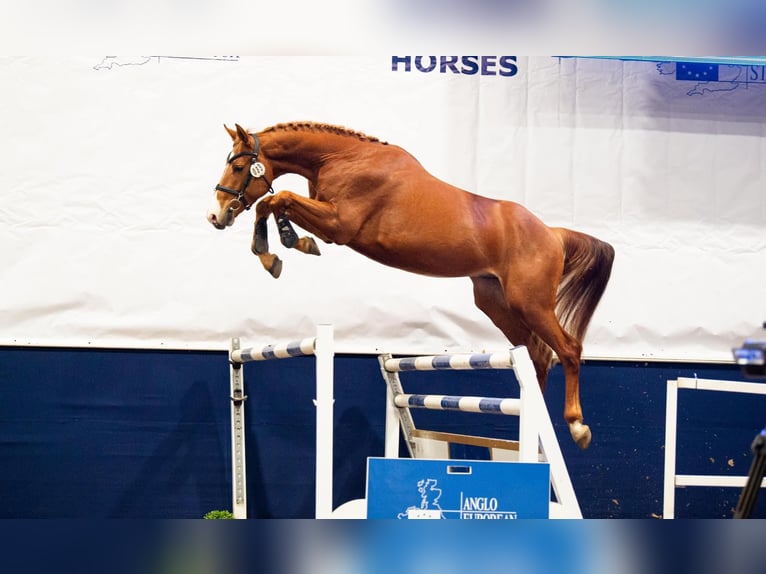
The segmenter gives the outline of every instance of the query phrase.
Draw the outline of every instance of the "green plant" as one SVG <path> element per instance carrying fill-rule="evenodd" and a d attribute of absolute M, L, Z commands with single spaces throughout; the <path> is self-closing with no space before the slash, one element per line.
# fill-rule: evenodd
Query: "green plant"
<path fill-rule="evenodd" d="M 230 511 L 226 510 L 212 510 L 204 515 L 204 519 L 234 519 L 234 515 Z"/>

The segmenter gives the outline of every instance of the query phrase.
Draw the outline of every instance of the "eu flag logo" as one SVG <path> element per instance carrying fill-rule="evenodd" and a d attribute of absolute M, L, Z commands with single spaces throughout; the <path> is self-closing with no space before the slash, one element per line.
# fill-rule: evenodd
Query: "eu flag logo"
<path fill-rule="evenodd" d="M 716 64 L 682 62 L 676 62 L 676 80 L 704 81 L 718 81 L 719 66 Z"/>

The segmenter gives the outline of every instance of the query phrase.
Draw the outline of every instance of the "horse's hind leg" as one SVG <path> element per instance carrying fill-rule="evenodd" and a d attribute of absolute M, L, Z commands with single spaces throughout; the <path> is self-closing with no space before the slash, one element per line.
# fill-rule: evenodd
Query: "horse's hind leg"
<path fill-rule="evenodd" d="M 583 417 L 579 394 L 579 376 L 582 345 L 561 327 L 555 314 L 555 288 L 546 288 L 544 283 L 530 283 L 517 275 L 514 283 L 505 289 L 510 308 L 514 308 L 523 320 L 543 342 L 553 349 L 562 365 L 565 375 L 565 398 L 564 417 L 569 426 L 570 433 L 580 448 L 584 449 L 589 446 L 591 439 L 591 432 L 588 426 L 583 424 Z M 539 294 L 534 299 L 530 299 L 529 293 Z M 551 296 L 544 297 L 546 290 L 551 290 Z"/>
<path fill-rule="evenodd" d="M 526 346 L 535 367 L 537 377 L 541 390 L 545 390 L 546 379 L 551 365 L 552 353 L 549 347 L 530 331 L 521 318 L 507 303 L 505 293 L 498 279 L 493 276 L 471 277 L 474 288 L 474 299 L 476 306 L 490 318 L 495 326 L 506 336 L 512 345 L 522 345 Z"/>

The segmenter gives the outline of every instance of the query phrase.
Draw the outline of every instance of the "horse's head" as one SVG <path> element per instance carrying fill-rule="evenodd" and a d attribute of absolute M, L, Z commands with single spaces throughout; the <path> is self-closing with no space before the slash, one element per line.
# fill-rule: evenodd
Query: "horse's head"
<path fill-rule="evenodd" d="M 216 193 L 213 203 L 207 214 L 207 220 L 219 230 L 232 225 L 238 214 L 248 209 L 269 191 L 273 192 L 271 185 L 272 176 L 270 166 L 259 159 L 260 145 L 257 136 L 248 132 L 236 123 L 236 129 L 225 128 L 233 140 L 233 148 L 227 157 L 225 169 L 219 183 L 215 186 Z"/>

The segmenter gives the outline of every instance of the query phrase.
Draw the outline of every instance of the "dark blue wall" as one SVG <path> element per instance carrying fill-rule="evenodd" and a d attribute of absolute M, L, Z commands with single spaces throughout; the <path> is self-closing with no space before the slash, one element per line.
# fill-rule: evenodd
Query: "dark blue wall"
<path fill-rule="evenodd" d="M 0 348 L 0 518 L 200 517 L 210 510 L 231 508 L 228 362 L 225 353 L 70 349 Z M 680 376 L 743 380 L 738 370 L 732 366 L 589 362 L 583 365 L 581 399 L 594 436 L 590 449 L 582 452 L 573 444 L 560 415 L 563 409 L 563 374 L 558 366 L 553 371 L 545 394 L 584 515 L 591 518 L 647 518 L 662 515 L 664 419 L 666 380 Z M 249 513 L 251 517 L 312 518 L 314 505 L 314 362 L 312 357 L 245 365 Z M 699 391 L 679 391 L 679 474 L 747 474 L 752 459 L 750 443 L 766 422 L 766 398 Z M 383 456 L 384 385 L 375 356 L 337 356 L 335 368 L 335 505 L 364 495 L 366 456 Z M 504 396 L 517 392 L 510 372 L 411 373 L 401 377 L 407 391 Z M 514 417 L 416 411 L 418 426 L 488 436 L 513 436 Z M 739 489 L 692 488 L 677 490 L 676 517 L 730 517 L 739 497 Z M 753 516 L 766 516 L 766 496 L 761 496 Z"/>

